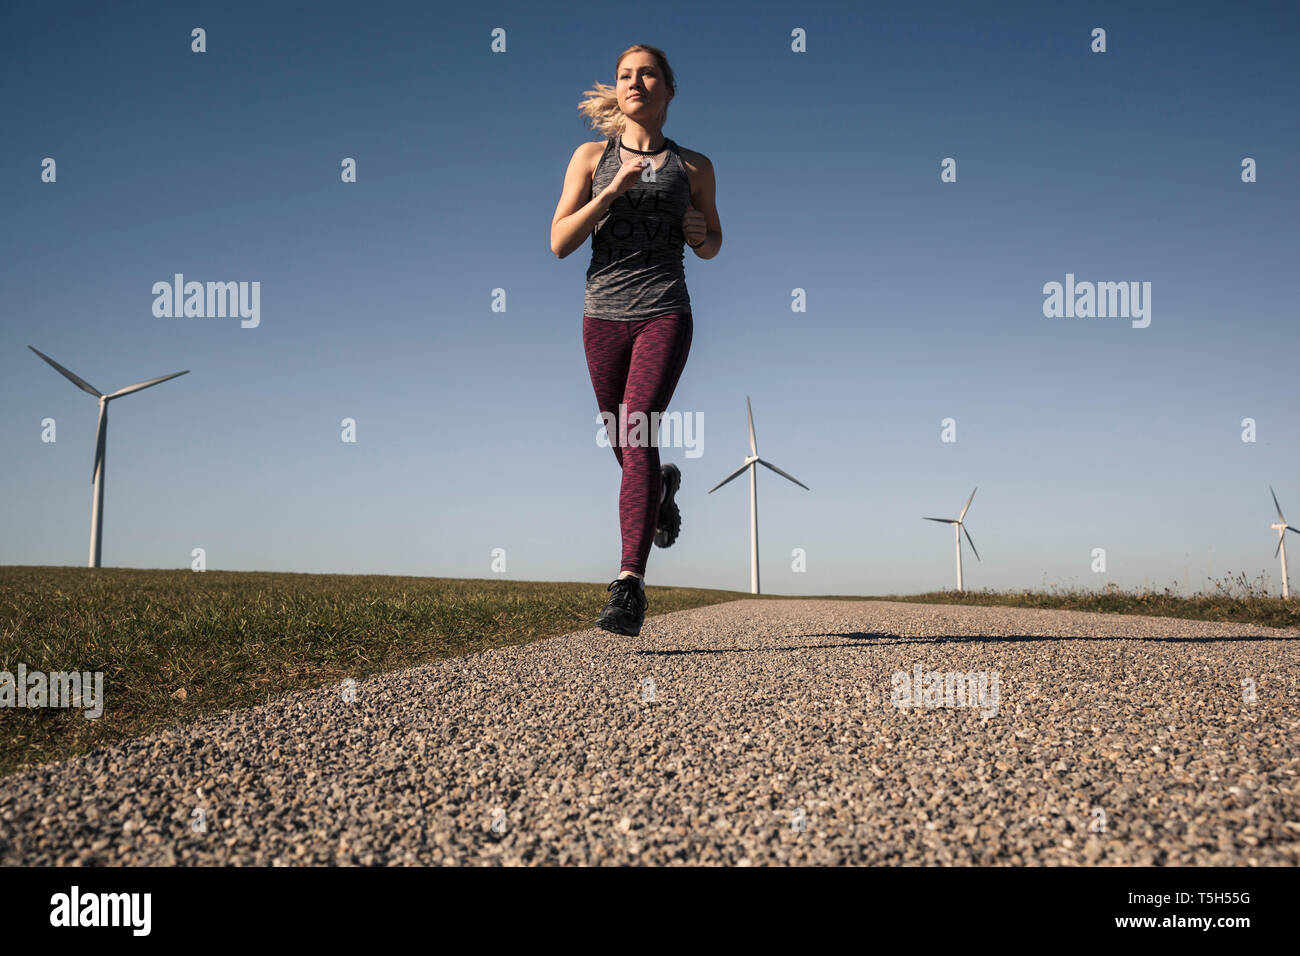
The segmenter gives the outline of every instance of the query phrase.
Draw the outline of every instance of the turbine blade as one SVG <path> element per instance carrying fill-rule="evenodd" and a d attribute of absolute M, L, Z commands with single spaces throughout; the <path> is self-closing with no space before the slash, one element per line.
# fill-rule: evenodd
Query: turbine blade
<path fill-rule="evenodd" d="M 88 383 L 44 354 L 29 345 L 29 348 L 68 379 L 82 389 L 98 398 L 103 397 L 101 393 Z"/>
<path fill-rule="evenodd" d="M 752 457 L 757 457 L 755 432 L 752 417 L 752 409 L 748 395 L 747 397 L 747 405 L 748 427 L 750 451 Z"/>
<path fill-rule="evenodd" d="M 737 477 L 750 467 L 749 462 L 739 468 L 713 488 L 707 493 L 711 493 Z"/>
<path fill-rule="evenodd" d="M 946 519 L 931 517 L 923 517 L 923 520 L 930 520 L 943 523 L 956 523 L 955 519 Z"/>
<path fill-rule="evenodd" d="M 1276 558 L 1279 556 L 1282 544 L 1284 533 L 1279 535 L 1279 541 L 1276 549 L 1274 557 Z"/>
<path fill-rule="evenodd" d="M 960 521 L 964 519 L 972 501 L 976 491 L 977 491 L 977 485 L 962 510 L 958 520 Z"/>
<path fill-rule="evenodd" d="M 1269 486 L 1271 495 L 1272 495 L 1277 513 L 1280 521 L 1284 524 L 1286 524 L 1286 520 L 1282 513 L 1275 494 L 1271 486 Z"/>
<path fill-rule="evenodd" d="M 151 380 L 126 387 L 106 396 L 109 399 L 125 396 L 126 395 L 160 383 L 187 373 L 189 370 L 174 373 Z"/>
<path fill-rule="evenodd" d="M 981 560 L 976 549 L 972 539 L 965 527 L 964 524 L 960 524 L 961 529 L 965 533 L 972 550 L 975 554 L 977 560 Z"/>
<path fill-rule="evenodd" d="M 764 460 L 759 459 L 758 462 L 798 485 L 806 490 L 810 490 L 807 486 L 782 470 Z"/>
<path fill-rule="evenodd" d="M 1285 530 L 1289 530 L 1296 533 L 1300 534 L 1300 529 L 1296 529 L 1294 526 L 1287 525 Z"/>

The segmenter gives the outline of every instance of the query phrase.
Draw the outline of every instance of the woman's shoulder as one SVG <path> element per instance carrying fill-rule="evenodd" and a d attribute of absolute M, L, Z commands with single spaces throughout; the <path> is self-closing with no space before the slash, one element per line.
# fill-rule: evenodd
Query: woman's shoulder
<path fill-rule="evenodd" d="M 679 156 L 686 169 L 689 182 L 693 194 L 699 187 L 699 183 L 708 182 L 712 176 L 712 165 L 707 156 L 694 150 L 688 149 L 674 142 Z"/>
<path fill-rule="evenodd" d="M 678 144 L 674 141 L 677 146 L 677 150 L 683 161 L 693 172 L 711 168 L 712 164 L 708 157 L 698 151 L 692 150 Z"/>
<path fill-rule="evenodd" d="M 575 156 L 580 157 L 586 162 L 589 174 L 593 175 L 602 157 L 608 148 L 613 139 L 608 138 L 600 140 L 583 142 L 575 151 Z"/>

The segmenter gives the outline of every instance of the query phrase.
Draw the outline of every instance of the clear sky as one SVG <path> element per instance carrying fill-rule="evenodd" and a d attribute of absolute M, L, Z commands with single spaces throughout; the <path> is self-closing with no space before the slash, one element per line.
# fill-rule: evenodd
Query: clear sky
<path fill-rule="evenodd" d="M 590 242 L 563 261 L 549 251 L 549 230 L 569 156 L 591 133 L 575 108 L 593 81 L 613 82 L 617 54 L 636 41 L 664 48 L 678 80 L 665 133 L 713 160 L 724 245 L 715 260 L 685 259 L 696 325 L 692 352 L 670 408 L 704 419 L 702 455 L 664 449 L 683 469 L 681 539 L 650 556 L 647 583 L 749 588 L 747 482 L 705 494 L 746 455 L 745 395 L 752 397 L 760 453 L 812 488 L 758 475 L 764 590 L 792 594 L 911 592 L 955 585 L 952 531 L 920 516 L 954 514 L 978 484 L 967 522 L 983 561 L 965 558 L 967 588 L 1194 584 L 1243 571 L 1280 585 L 1268 484 L 1300 525 L 1296 301 L 1300 69 L 1296 4 L 1114 3 L 664 3 L 646 4 L 10 3 L 1 15 L 0 392 L 0 564 L 86 564 L 96 404 L 27 349 L 32 344 L 104 392 L 186 368 L 189 374 L 109 405 L 103 565 L 179 569 L 200 546 L 211 569 L 492 577 L 492 549 L 505 548 L 507 579 L 607 581 L 618 572 L 617 463 L 596 441 L 596 407 L 581 346 L 581 313 Z M 155 317 L 153 286 L 179 272 L 189 281 L 260 281 L 260 319 Z M 1075 281 L 1151 282 L 1150 327 L 1121 318 L 1045 318 L 1043 286 Z M 206 29 L 207 53 L 190 52 L 192 28 Z M 1106 29 L 1107 53 L 1090 52 L 1092 28 Z M 358 182 L 340 182 L 343 158 L 356 158 Z M 1091 572 L 1092 549 L 1106 548 L 1107 573 Z M 1242 183 L 1242 158 L 1256 160 L 1258 182 Z M 942 160 L 956 159 L 957 182 L 940 182 Z M 42 419 L 56 419 L 57 442 L 41 442 Z M 57 161 L 57 182 L 40 181 L 44 158 Z M 1257 442 L 1242 442 L 1242 419 L 1256 419 Z M 343 418 L 356 419 L 356 443 L 341 441 Z M 807 572 L 791 570 L 792 549 L 805 549 Z M 946 417 L 956 419 L 956 443 L 940 441 Z M 807 52 L 791 52 L 794 29 L 806 30 Z M 806 290 L 807 311 L 791 311 L 793 289 Z M 505 30 L 506 52 L 492 52 L 493 29 Z M 493 289 L 506 290 L 506 312 L 493 311 Z"/>

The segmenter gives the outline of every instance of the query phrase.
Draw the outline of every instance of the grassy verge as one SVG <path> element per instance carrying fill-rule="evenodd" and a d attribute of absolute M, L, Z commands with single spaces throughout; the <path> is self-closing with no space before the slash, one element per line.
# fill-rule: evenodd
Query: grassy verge
<path fill-rule="evenodd" d="M 88 719 L 75 709 L 0 708 L 0 776 L 31 765 L 72 757 L 120 739 L 138 736 L 230 708 L 256 705 L 290 692 L 501 646 L 520 644 L 589 627 L 608 595 L 600 584 L 283 573 L 0 566 L 0 670 L 15 673 L 20 662 L 30 671 L 103 671 L 105 707 L 101 718 Z M 655 586 L 651 593 L 651 615 L 713 604 L 747 596 L 738 592 Z"/>
<path fill-rule="evenodd" d="M 948 591 L 909 595 L 889 595 L 866 599 L 912 602 L 1057 609 L 1170 617 L 1199 620 L 1246 623 L 1275 627 L 1300 627 L 1300 600 L 1284 600 L 1271 594 L 1263 583 L 1247 581 L 1243 574 L 1233 578 L 1212 581 L 1213 593 L 1201 592 L 1189 597 L 1178 595 L 1173 587 L 1160 590 L 1124 591 L 1111 584 L 1101 591 L 1053 588 L 1039 591 Z"/>

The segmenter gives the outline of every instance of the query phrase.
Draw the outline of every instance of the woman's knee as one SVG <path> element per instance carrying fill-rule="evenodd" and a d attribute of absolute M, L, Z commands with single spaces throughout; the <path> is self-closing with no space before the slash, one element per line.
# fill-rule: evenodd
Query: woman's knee
<path fill-rule="evenodd" d="M 623 447 L 623 469 L 643 470 L 652 473 L 657 473 L 657 467 L 659 463 L 659 450 L 656 444 L 630 444 Z"/>

